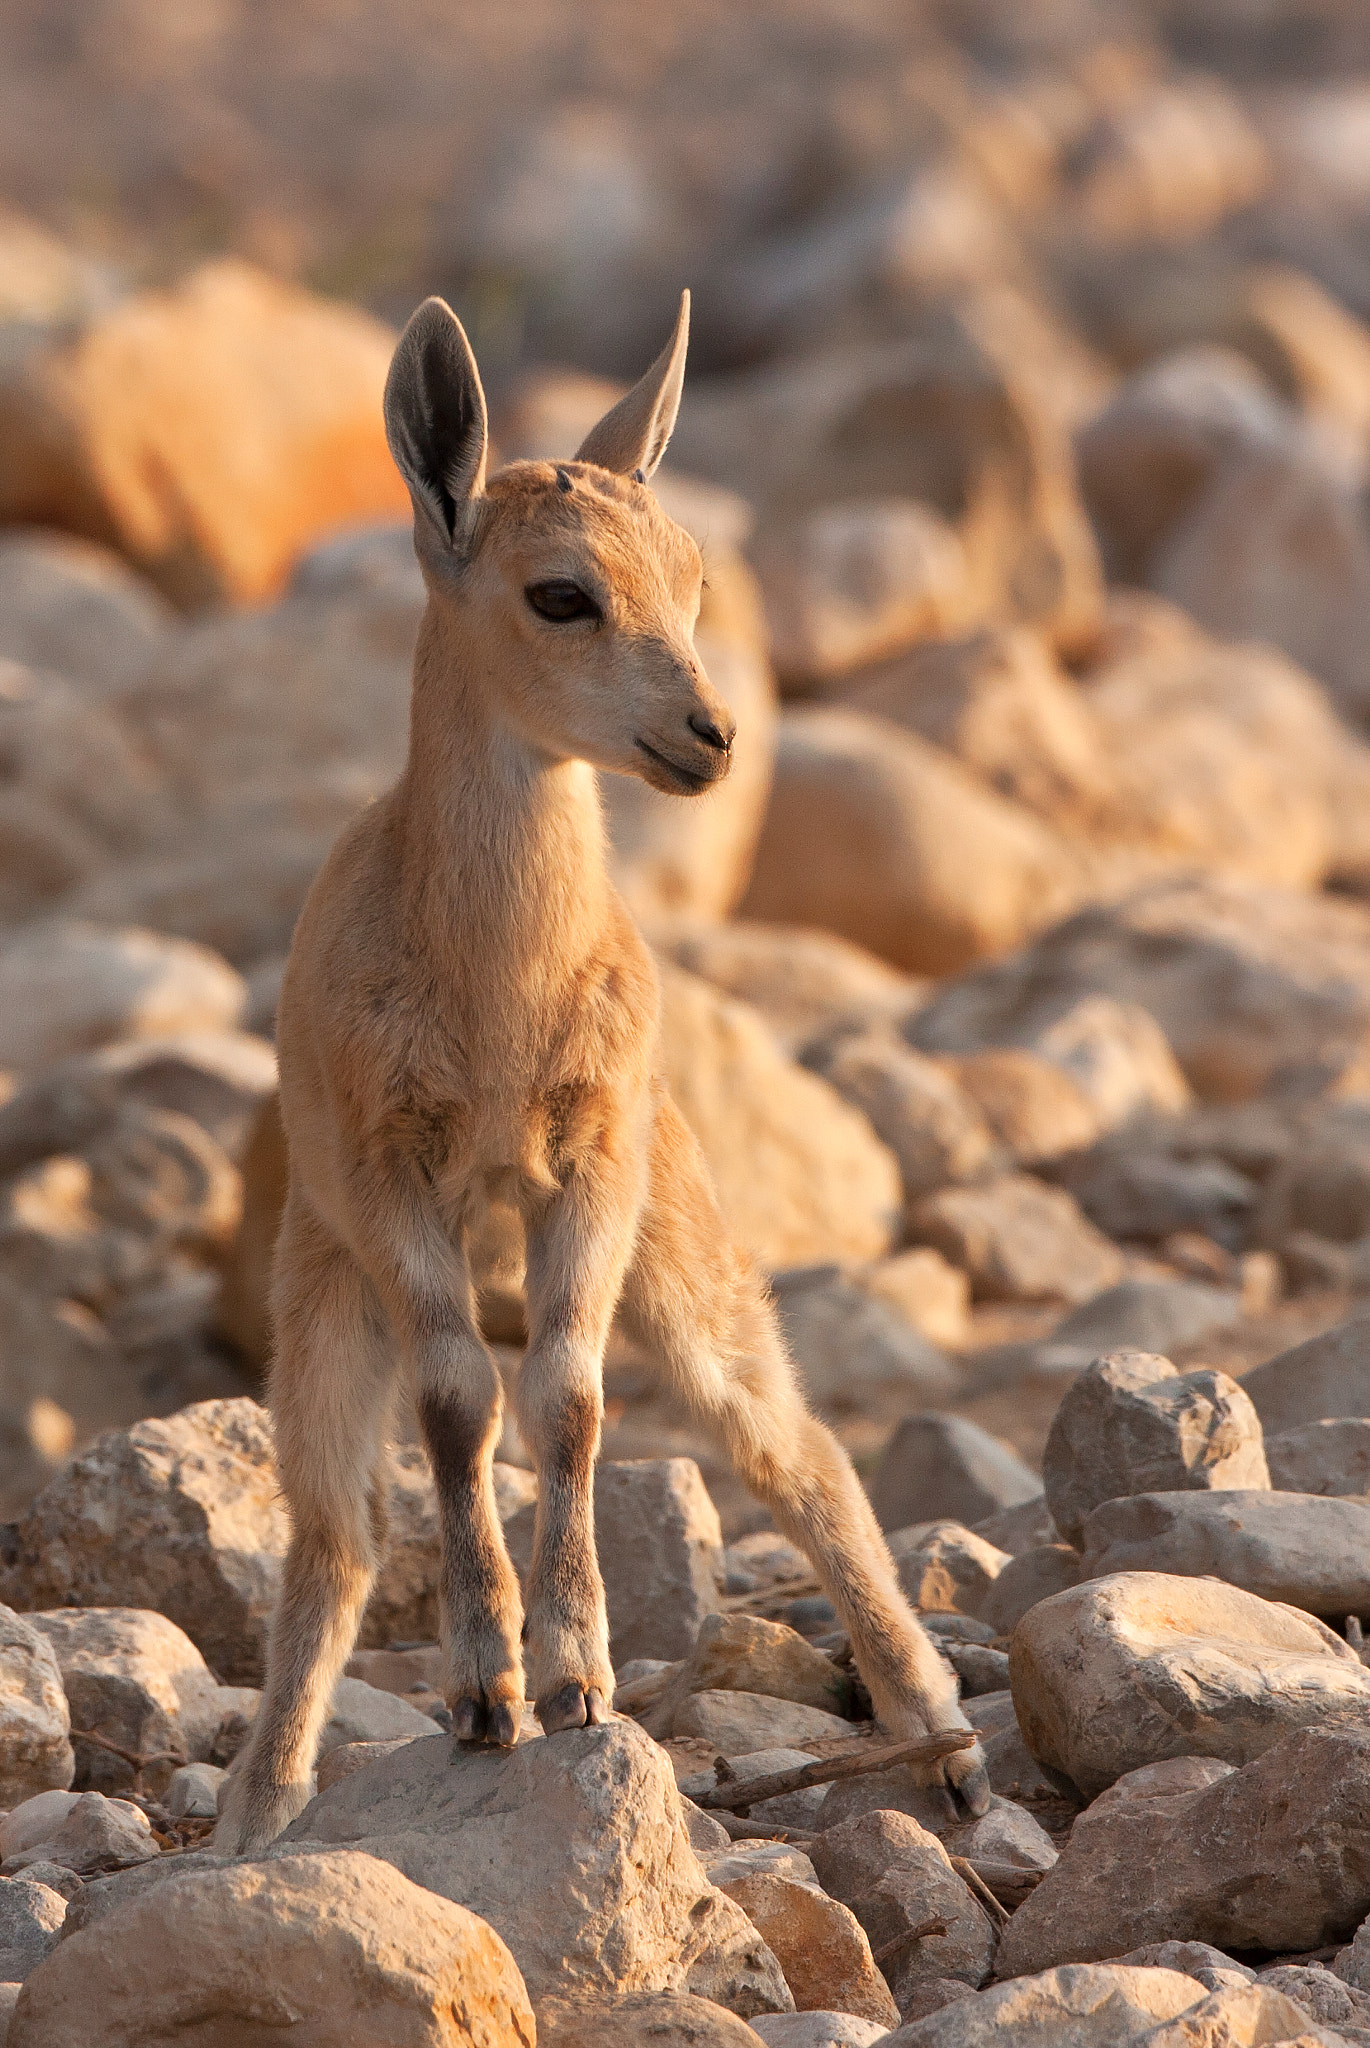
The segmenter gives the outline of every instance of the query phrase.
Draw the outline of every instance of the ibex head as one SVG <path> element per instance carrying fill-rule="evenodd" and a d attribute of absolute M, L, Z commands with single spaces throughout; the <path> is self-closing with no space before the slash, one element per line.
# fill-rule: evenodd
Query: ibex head
<path fill-rule="evenodd" d="M 475 359 L 460 323 L 442 299 L 430 298 L 411 317 L 397 348 L 385 391 L 388 442 L 414 500 L 416 549 L 434 605 L 459 617 L 468 671 L 474 644 L 479 681 L 494 716 L 549 758 L 581 758 L 676 794 L 697 794 L 727 775 L 735 722 L 700 667 L 692 642 L 702 583 L 702 563 L 694 540 L 666 516 L 648 485 L 667 445 L 679 407 L 688 335 L 689 293 L 685 293 L 671 341 L 639 383 L 597 423 L 571 462 L 515 462 L 486 480 L 487 412 Z"/>

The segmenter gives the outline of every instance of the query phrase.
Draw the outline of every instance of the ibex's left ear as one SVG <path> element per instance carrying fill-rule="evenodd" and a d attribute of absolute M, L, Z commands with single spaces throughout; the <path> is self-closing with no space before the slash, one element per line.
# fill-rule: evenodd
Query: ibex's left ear
<path fill-rule="evenodd" d="M 416 513 L 416 542 L 423 527 L 434 530 L 437 540 L 460 552 L 469 514 L 484 488 L 487 445 L 486 405 L 475 360 L 460 322 L 441 298 L 431 297 L 414 312 L 398 343 L 387 381 L 384 400 L 385 427 L 391 452 L 410 490 Z"/>
<path fill-rule="evenodd" d="M 576 459 L 624 475 L 639 473 L 643 482 L 652 476 L 665 453 L 679 410 L 688 342 L 690 293 L 683 291 L 676 325 L 668 345 L 644 376 L 593 428 L 578 450 Z"/>

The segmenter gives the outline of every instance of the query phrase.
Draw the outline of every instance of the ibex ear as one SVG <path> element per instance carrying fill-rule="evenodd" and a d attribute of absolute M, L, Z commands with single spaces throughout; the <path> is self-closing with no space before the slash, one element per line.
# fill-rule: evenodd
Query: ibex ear
<path fill-rule="evenodd" d="M 487 447 L 487 411 L 477 366 L 463 327 L 442 299 L 430 296 L 411 316 L 396 348 L 385 388 L 384 415 L 388 445 L 413 497 L 416 517 L 430 522 L 446 547 L 458 547 L 471 505 L 484 489 Z"/>
<path fill-rule="evenodd" d="M 690 293 L 683 291 L 675 329 L 667 346 L 640 381 L 593 427 L 577 452 L 577 459 L 622 475 L 640 474 L 643 481 L 651 477 L 662 459 L 675 424 L 681 398 L 689 329 Z"/>

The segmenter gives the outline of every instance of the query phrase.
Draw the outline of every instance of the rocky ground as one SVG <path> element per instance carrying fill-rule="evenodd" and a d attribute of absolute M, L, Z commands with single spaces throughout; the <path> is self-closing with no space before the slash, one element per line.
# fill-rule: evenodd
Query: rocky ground
<path fill-rule="evenodd" d="M 1008 5 L 678 7 L 653 26 L 609 4 L 505 10 L 358 9 L 1 4 L 0 455 L 0 2044 L 226 2048 L 279 2031 L 335 2047 L 624 2048 L 988 2048 L 1370 2043 L 1370 208 L 1370 40 L 1362 8 L 1332 0 L 1074 0 Z M 403 762 L 409 662 L 423 598 L 378 417 L 394 316 L 437 285 L 467 314 L 487 369 L 500 454 L 565 454 L 659 341 L 683 280 L 696 285 L 696 353 L 660 496 L 706 554 L 700 655 L 740 721 L 735 773 L 697 805 L 605 784 L 615 872 L 661 963 L 665 1071 L 713 1167 L 729 1226 L 767 1270 L 810 1398 L 851 1449 L 895 1558 L 983 1740 L 995 1800 L 973 1820 L 892 1755 L 813 1571 L 657 1387 L 653 1359 L 613 1338 L 595 1505 L 617 1680 L 614 1722 L 494 1754 L 452 1749 L 436 1644 L 437 1505 L 412 1416 L 396 1412 L 388 1555 L 319 1748 L 317 1798 L 267 1854 L 230 1861 L 208 1839 L 252 1723 L 288 1530 L 264 1399 L 267 1265 L 284 1182 L 272 1018 L 294 917 L 332 837 Z M 480 1251 L 482 1324 L 510 1381 L 525 1339 L 521 1240 L 499 1212 Z M 508 1551 L 527 1570 L 538 1484 L 511 1424 L 495 1472 Z"/>

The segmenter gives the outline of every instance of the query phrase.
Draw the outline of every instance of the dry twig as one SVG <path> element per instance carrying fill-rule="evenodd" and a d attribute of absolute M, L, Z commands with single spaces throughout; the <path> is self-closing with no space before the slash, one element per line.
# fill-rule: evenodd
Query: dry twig
<path fill-rule="evenodd" d="M 864 1744 L 862 1754 L 821 1759 L 786 1771 L 747 1780 L 733 1778 L 695 1796 L 694 1803 L 707 1811 L 725 1808 L 745 1815 L 753 1805 L 788 1793 L 830 1783 L 903 1764 L 914 1765 L 931 1763 L 972 1745 L 976 1738 L 973 1731 L 947 1731 L 931 1737 L 877 1748 Z"/>

